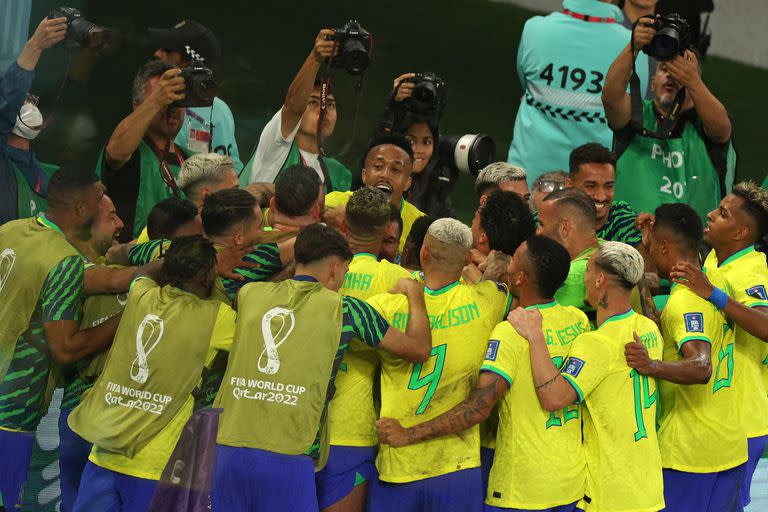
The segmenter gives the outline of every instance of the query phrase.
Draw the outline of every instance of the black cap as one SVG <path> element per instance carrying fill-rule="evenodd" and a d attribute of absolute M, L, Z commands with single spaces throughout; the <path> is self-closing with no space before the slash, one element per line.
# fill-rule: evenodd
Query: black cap
<path fill-rule="evenodd" d="M 179 52 L 187 61 L 200 60 L 207 66 L 212 67 L 221 55 L 219 42 L 213 32 L 203 25 L 193 20 L 183 20 L 170 29 L 149 28 L 150 37 L 155 47 Z"/>

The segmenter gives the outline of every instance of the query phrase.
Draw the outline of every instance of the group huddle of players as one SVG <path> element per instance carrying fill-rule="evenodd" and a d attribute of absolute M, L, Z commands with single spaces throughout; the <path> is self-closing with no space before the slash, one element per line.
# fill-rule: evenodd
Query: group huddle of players
<path fill-rule="evenodd" d="M 0 471 L 0 499 L 13 504 L 24 483 L 31 449 L 26 442 L 64 372 L 65 394 L 62 409 L 62 494 L 71 510 L 171 510 L 402 511 L 737 511 L 748 504 L 751 477 L 768 441 L 768 265 L 760 247 L 768 232 L 768 192 L 751 183 L 737 184 L 708 217 L 706 227 L 687 204 L 666 204 L 644 220 L 640 247 L 595 238 L 593 201 L 575 188 L 550 193 L 535 216 L 524 199 L 499 183 L 484 189 L 472 228 L 455 219 L 401 218 L 386 191 L 372 187 L 324 196 L 314 169 L 298 166 L 274 186 L 278 199 L 265 210 L 252 192 L 232 187 L 205 194 L 198 206 L 150 213 L 149 243 L 114 244 L 122 224 L 96 175 L 64 168 L 51 178 L 47 213 L 0 225 L 0 311 L 2 392 L 30 395 L 28 410 L 0 410 L 2 446 L 15 446 Z M 309 195 L 317 221 L 295 230 L 277 223 L 283 179 L 293 195 Z M 368 157 L 388 152 L 413 157 L 387 141 L 371 146 Z M 575 255 L 572 239 L 582 229 L 592 233 Z M 649 291 L 645 276 L 650 268 L 663 280 Z M 493 249 L 500 235 L 509 254 Z"/>

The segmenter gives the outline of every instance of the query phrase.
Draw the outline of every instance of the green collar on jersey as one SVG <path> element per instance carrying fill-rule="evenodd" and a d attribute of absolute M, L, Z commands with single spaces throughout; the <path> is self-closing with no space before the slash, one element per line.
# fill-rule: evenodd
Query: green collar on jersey
<path fill-rule="evenodd" d="M 46 217 L 45 213 L 41 213 L 36 220 L 42 225 L 49 228 L 54 230 L 63 235 L 64 235 L 62 231 L 55 223 L 51 221 Z"/>
<path fill-rule="evenodd" d="M 458 285 L 460 281 L 455 281 L 443 287 L 436 290 L 431 289 L 425 285 L 424 288 L 424 293 L 433 296 L 437 296 L 445 293 L 449 291 Z"/>
<path fill-rule="evenodd" d="M 371 253 L 367 252 L 362 252 L 358 253 L 353 254 L 353 260 L 357 258 L 372 258 L 376 260 L 377 261 L 379 261 L 379 257 Z"/>
<path fill-rule="evenodd" d="M 551 302 L 540 304 L 533 305 L 525 307 L 524 309 L 529 310 L 537 309 L 540 310 L 547 309 L 553 307 L 557 305 L 557 301 L 553 300 Z"/>
<path fill-rule="evenodd" d="M 719 268 L 732 263 L 736 260 L 750 253 L 755 251 L 755 245 L 751 245 L 733 254 L 724 261 L 718 265 L 718 269 Z"/>
<path fill-rule="evenodd" d="M 634 312 L 630 307 L 630 309 L 623 313 L 614 315 L 608 318 L 602 322 L 603 323 L 598 326 L 598 328 L 612 321 L 616 321 L 625 319 L 629 317 L 634 314 Z"/>

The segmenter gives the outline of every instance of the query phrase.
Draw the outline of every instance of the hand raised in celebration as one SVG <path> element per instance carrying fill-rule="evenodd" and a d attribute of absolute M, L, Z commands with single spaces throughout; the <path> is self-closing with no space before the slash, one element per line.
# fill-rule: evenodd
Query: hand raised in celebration
<path fill-rule="evenodd" d="M 519 334 L 531 342 L 534 336 L 542 334 L 542 316 L 538 309 L 527 310 L 521 307 L 519 307 L 509 313 L 507 319 Z"/>
<path fill-rule="evenodd" d="M 394 447 L 408 446 L 409 442 L 407 431 L 396 419 L 384 417 L 376 421 L 376 426 L 379 442 Z"/>

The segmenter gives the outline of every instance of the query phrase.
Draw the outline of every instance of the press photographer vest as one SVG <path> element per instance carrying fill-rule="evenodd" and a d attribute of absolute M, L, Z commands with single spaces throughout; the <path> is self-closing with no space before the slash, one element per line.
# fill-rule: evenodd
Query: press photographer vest
<path fill-rule="evenodd" d="M 679 137 L 664 139 L 648 137 L 635 133 L 617 162 L 616 171 L 615 200 L 628 202 L 635 211 L 653 213 L 660 204 L 681 202 L 690 205 L 705 221 L 707 213 L 717 207 L 724 192 L 728 193 L 733 185 L 736 157 L 732 142 L 729 143 L 726 174 L 721 186 L 720 175 L 710 157 L 704 138 L 703 130 L 699 131 L 694 120 L 682 120 L 685 124 Z M 653 101 L 643 100 L 643 126 L 650 130 L 658 130 L 658 125 Z"/>
<path fill-rule="evenodd" d="M 325 177 L 325 190 L 327 194 L 333 191 L 349 191 L 351 184 L 351 172 L 342 163 L 335 159 L 321 155 L 319 155 L 318 160 Z M 273 181 L 276 181 L 281 172 L 285 169 L 293 165 L 306 165 L 295 139 L 292 143 L 288 156 L 280 171 Z"/>
<path fill-rule="evenodd" d="M 40 293 L 50 271 L 65 258 L 72 256 L 79 256 L 79 252 L 69 243 L 59 228 L 43 217 L 14 220 L 0 226 L 0 305 L 0 377 L 5 375 L 14 353 L 19 336 L 27 330 L 39 299 Z"/>
<path fill-rule="evenodd" d="M 47 198 L 35 192 L 29 184 L 22 172 L 16 163 L 11 160 L 10 164 L 15 176 L 17 187 L 17 213 L 19 219 L 34 217 L 39 213 L 47 210 Z M 49 177 L 53 175 L 60 167 L 50 164 L 39 163 L 40 167 L 45 175 Z"/>
<path fill-rule="evenodd" d="M 326 401 L 335 355 L 339 347 L 342 324 L 342 296 L 318 283 L 290 279 L 279 283 L 251 283 L 242 288 L 238 296 L 239 309 L 236 332 L 227 370 L 214 406 L 224 408 L 220 420 L 217 442 L 222 445 L 260 449 L 288 455 L 302 455 L 312 447 L 322 422 L 319 467 L 325 464 L 328 448 L 327 430 L 325 426 Z"/>
<path fill-rule="evenodd" d="M 91 390 L 69 417 L 69 427 L 79 435 L 100 448 L 132 458 L 174 418 L 200 381 L 219 307 L 219 302 L 203 299 L 168 285 L 161 288 L 150 279 L 141 279 L 133 283 L 123 315 L 105 367 Z"/>
<path fill-rule="evenodd" d="M 92 388 L 97 378 L 102 372 L 109 354 L 108 350 L 83 359 L 74 364 L 74 372 L 69 374 L 65 384 L 61 408 L 72 410 L 79 404 L 85 392 Z M 91 295 L 86 297 L 83 308 L 83 315 L 80 326 L 81 330 L 96 327 L 123 310 L 127 301 L 127 293 L 119 294 L 105 294 Z M 113 268 L 123 268 L 117 265 L 109 265 Z"/>

